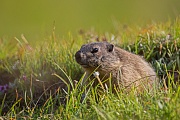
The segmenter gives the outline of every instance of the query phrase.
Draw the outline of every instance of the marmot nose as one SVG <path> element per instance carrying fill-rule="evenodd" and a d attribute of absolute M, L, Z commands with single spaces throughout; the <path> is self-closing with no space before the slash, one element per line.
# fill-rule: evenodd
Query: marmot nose
<path fill-rule="evenodd" d="M 77 62 L 80 62 L 83 56 L 83 53 L 81 51 L 77 51 L 75 55 L 75 58 Z"/>

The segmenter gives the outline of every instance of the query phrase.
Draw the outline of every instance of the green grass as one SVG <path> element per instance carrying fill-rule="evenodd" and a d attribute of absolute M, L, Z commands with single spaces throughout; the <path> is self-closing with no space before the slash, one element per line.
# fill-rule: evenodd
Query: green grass
<path fill-rule="evenodd" d="M 180 119 L 180 87 L 178 83 L 180 76 L 180 61 L 179 57 L 180 51 L 180 20 L 178 17 L 176 20 L 162 23 L 153 23 L 142 28 L 130 26 L 119 26 L 117 30 L 113 33 L 98 33 L 95 31 L 85 31 L 81 30 L 75 37 L 70 34 L 68 38 L 58 38 L 55 33 L 55 31 L 48 37 L 44 41 L 35 43 L 29 43 L 23 35 L 19 38 L 10 39 L 6 38 L 0 38 L 0 87 L 1 87 L 7 84 L 9 88 L 5 91 L 0 91 L 0 118 L 5 119 L 89 119 L 87 120 L 96 119 L 144 119 Z M 100 85 L 94 88 L 89 83 L 89 86 L 81 86 L 81 83 L 85 75 L 80 66 L 74 61 L 74 54 L 84 43 L 101 40 L 107 40 L 123 48 L 136 54 L 142 55 L 148 61 L 152 64 L 160 78 L 160 89 L 153 91 L 153 94 L 145 92 L 145 93 L 138 95 L 133 91 L 127 94 L 120 91 L 114 94 L 111 92 L 111 88 L 104 92 L 99 89 Z M 163 86 L 164 79 L 168 88 Z M 86 87 L 89 87 L 88 91 L 84 95 Z"/>

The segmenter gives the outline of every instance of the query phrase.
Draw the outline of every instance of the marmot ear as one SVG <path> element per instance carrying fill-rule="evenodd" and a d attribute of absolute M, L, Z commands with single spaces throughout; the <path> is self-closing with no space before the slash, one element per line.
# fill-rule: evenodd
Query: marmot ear
<path fill-rule="evenodd" d="M 114 45 L 112 44 L 108 44 L 107 46 L 108 52 L 112 52 L 114 49 Z"/>

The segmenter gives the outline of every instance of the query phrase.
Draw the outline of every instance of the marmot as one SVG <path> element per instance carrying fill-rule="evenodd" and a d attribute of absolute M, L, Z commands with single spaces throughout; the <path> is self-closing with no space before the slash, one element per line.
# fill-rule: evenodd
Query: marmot
<path fill-rule="evenodd" d="M 82 45 L 81 49 L 75 53 L 75 58 L 77 62 L 77 63 L 81 65 L 84 69 L 86 73 L 86 75 L 85 79 L 94 72 L 94 70 L 98 71 L 100 73 L 99 77 L 101 81 L 106 80 L 111 76 L 112 85 L 114 86 L 114 85 L 119 88 L 124 88 L 127 90 L 133 87 L 133 86 L 137 88 L 138 90 L 143 91 L 145 87 L 145 89 L 152 88 L 152 87 L 156 82 L 157 77 L 155 72 L 148 62 L 146 62 L 143 58 L 139 56 L 122 49 L 114 46 L 114 45 L 107 42 L 95 42 L 83 45 Z M 108 85 L 109 83 L 107 80 L 106 84 Z"/>

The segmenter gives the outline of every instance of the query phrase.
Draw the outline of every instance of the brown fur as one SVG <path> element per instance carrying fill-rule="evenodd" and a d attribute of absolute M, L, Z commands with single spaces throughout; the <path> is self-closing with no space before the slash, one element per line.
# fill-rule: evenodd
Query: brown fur
<path fill-rule="evenodd" d="M 93 42 L 95 43 L 86 44 L 82 46 L 80 50 L 76 52 L 75 56 L 77 63 L 81 65 L 83 67 L 87 74 L 85 79 L 96 69 L 100 74 L 100 78 L 102 81 L 108 79 L 111 73 L 112 79 L 112 81 L 113 85 L 117 86 L 120 88 L 132 88 L 133 86 L 138 88 L 138 90 L 142 90 L 143 92 L 144 88 L 147 88 L 152 87 L 152 86 L 156 81 L 156 74 L 151 66 L 141 57 L 117 47 L 107 42 Z"/>

